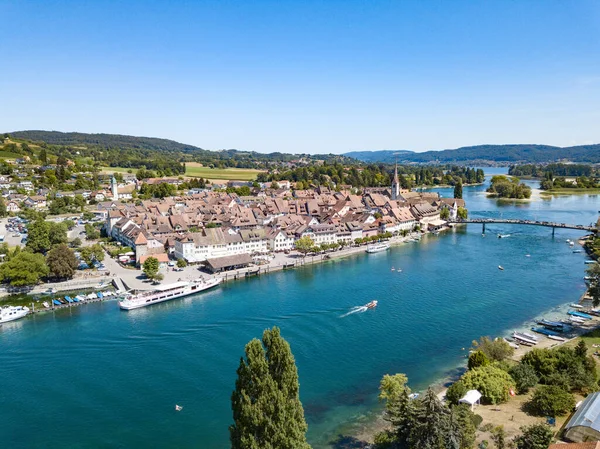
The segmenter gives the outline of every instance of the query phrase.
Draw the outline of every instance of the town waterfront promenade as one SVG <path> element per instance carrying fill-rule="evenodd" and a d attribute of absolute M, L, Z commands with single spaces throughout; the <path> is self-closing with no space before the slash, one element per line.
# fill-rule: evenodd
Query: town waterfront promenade
<path fill-rule="evenodd" d="M 584 254 L 574 254 L 564 240 L 581 237 L 581 231 L 557 229 L 554 239 L 547 228 L 496 224 L 487 226 L 488 237 L 481 237 L 481 225 L 470 225 L 371 255 L 362 253 L 309 266 L 229 283 L 204 294 L 130 312 L 120 312 L 114 302 L 105 302 L 38 315 L 0 327 L 0 375 L 11 383 L 0 401 L 0 437 L 15 447 L 58 447 L 139 446 L 227 448 L 227 427 L 231 421 L 229 397 L 234 384 L 236 369 L 245 344 L 269 326 L 278 325 L 290 343 L 298 364 L 302 399 L 309 424 L 309 439 L 315 448 L 324 448 L 341 433 L 347 434 L 366 424 L 378 413 L 377 384 L 384 373 L 405 372 L 411 380 L 411 388 L 418 390 L 450 373 L 464 362 L 464 349 L 478 336 L 505 334 L 541 315 L 552 317 L 562 305 L 577 300 L 584 291 Z M 582 196 L 510 204 L 486 198 L 483 186 L 465 188 L 465 198 L 472 217 L 509 217 L 572 223 L 589 223 L 597 218 L 597 198 Z M 380 303 L 376 310 L 346 315 L 352 308 L 376 298 Z M 175 403 L 185 406 L 181 413 L 174 412 Z M 510 238 L 498 239 L 494 233 L 511 234 Z"/>

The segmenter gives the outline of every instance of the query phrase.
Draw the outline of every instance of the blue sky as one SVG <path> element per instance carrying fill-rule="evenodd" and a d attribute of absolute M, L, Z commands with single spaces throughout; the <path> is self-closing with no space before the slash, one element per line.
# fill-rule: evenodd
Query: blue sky
<path fill-rule="evenodd" d="M 542 143 L 562 146 L 600 142 L 600 1 L 356 1 L 350 0 L 254 1 L 12 1 L 0 0 L 0 12 L 4 25 L 0 42 L 3 63 L 0 72 L 0 132 L 27 129 L 114 133 L 168 138 L 210 149 L 235 148 L 247 150 L 320 153 L 375 149 L 409 149 L 419 151 L 488 143 Z"/>

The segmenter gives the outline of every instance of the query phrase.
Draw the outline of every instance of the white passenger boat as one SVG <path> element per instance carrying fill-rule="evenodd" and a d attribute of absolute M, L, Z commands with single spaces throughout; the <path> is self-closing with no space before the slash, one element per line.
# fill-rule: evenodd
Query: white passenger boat
<path fill-rule="evenodd" d="M 163 302 L 201 292 L 216 286 L 221 283 L 221 278 L 215 278 L 207 281 L 196 281 L 188 282 L 182 281 L 171 284 L 158 286 L 154 290 L 133 294 L 127 294 L 122 301 L 119 301 L 119 307 L 124 310 L 130 310 L 147 306 L 154 304 Z"/>
<path fill-rule="evenodd" d="M 385 251 L 390 248 L 390 244 L 387 242 L 381 242 L 379 243 L 371 244 L 367 246 L 366 252 L 369 253 L 374 253 L 382 251 Z"/>
<path fill-rule="evenodd" d="M 0 309 L 0 323 L 5 323 L 11 321 L 17 320 L 25 317 L 29 312 L 29 308 L 22 306 L 7 306 Z"/>

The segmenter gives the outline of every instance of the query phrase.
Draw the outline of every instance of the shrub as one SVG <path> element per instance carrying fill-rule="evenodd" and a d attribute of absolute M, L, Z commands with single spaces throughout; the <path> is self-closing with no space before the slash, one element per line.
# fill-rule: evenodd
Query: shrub
<path fill-rule="evenodd" d="M 554 417 L 558 416 L 562 416 L 570 412 L 575 405 L 575 400 L 572 394 L 566 391 L 562 388 L 554 385 L 543 385 L 537 389 L 528 404 L 532 412 L 540 416 L 550 416 Z"/>
<path fill-rule="evenodd" d="M 468 371 L 461 379 L 468 390 L 475 389 L 481 393 L 483 401 L 488 403 L 495 404 L 506 402 L 509 398 L 509 389 L 516 387 L 512 378 L 507 372 L 491 365 L 481 367 Z"/>
<path fill-rule="evenodd" d="M 467 393 L 467 389 L 464 383 L 460 380 L 458 380 L 449 387 L 446 393 L 446 397 L 447 401 L 451 404 L 457 405 L 459 400 Z"/>
<path fill-rule="evenodd" d="M 539 380 L 533 367 L 529 365 L 525 364 L 518 364 L 510 369 L 509 373 L 515 382 L 518 394 L 523 394 L 528 392 L 530 388 L 535 387 Z"/>
<path fill-rule="evenodd" d="M 552 441 L 553 437 L 553 432 L 550 427 L 544 424 L 536 424 L 526 427 L 520 427 L 523 434 L 517 437 L 514 441 L 517 449 L 547 449 Z"/>
<path fill-rule="evenodd" d="M 483 366 L 489 365 L 489 360 L 485 354 L 480 350 L 478 350 L 471 353 L 468 359 L 468 368 L 469 370 Z"/>
<path fill-rule="evenodd" d="M 493 340 L 488 337 L 481 337 L 479 341 L 480 342 L 474 341 L 472 345 L 474 349 L 482 351 L 490 361 L 501 361 L 513 355 L 515 350 L 504 340 L 499 338 Z"/>

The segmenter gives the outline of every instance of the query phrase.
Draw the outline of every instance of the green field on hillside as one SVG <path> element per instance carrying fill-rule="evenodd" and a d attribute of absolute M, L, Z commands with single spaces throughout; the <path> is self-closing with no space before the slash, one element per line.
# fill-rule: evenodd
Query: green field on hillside
<path fill-rule="evenodd" d="M 247 181 L 254 180 L 261 171 L 253 169 L 246 169 L 228 168 L 224 169 L 204 167 L 189 162 L 186 166 L 186 176 L 195 177 L 200 177 L 211 180 L 232 180 Z M 105 173 L 127 173 L 129 169 L 134 175 L 137 170 L 120 167 L 102 167 L 101 170 Z"/>
<path fill-rule="evenodd" d="M 6 151 L 0 150 L 0 159 L 15 159 L 23 157 L 23 155 Z"/>
<path fill-rule="evenodd" d="M 234 180 L 247 181 L 254 180 L 261 171 L 253 169 L 246 169 L 228 168 L 224 169 L 204 167 L 190 164 L 186 164 L 186 176 L 199 177 L 208 179 L 229 180 Z"/>

